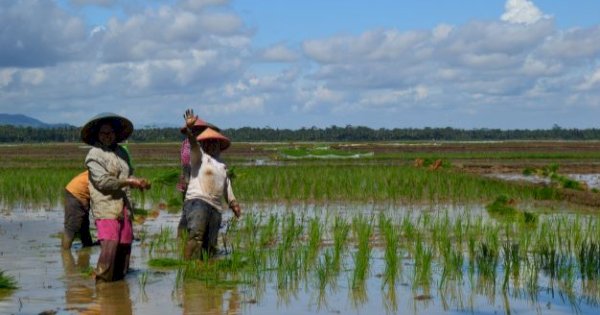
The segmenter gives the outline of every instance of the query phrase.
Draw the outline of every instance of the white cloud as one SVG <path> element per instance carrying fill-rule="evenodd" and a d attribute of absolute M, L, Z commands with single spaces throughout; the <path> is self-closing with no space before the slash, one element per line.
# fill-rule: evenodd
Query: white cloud
<path fill-rule="evenodd" d="M 91 76 L 90 83 L 93 87 L 95 87 L 109 81 L 111 76 L 111 69 L 115 66 L 113 65 L 99 65 L 92 74 Z"/>
<path fill-rule="evenodd" d="M 230 2 L 229 0 L 182 0 L 180 4 L 183 8 L 190 10 L 201 10 L 205 8 L 205 7 L 212 6 L 222 5 L 226 4 Z"/>
<path fill-rule="evenodd" d="M 204 104 L 197 106 L 202 108 L 204 112 L 210 115 L 230 115 L 251 113 L 254 114 L 259 114 L 264 113 L 264 107 L 267 100 L 264 96 L 258 95 L 254 95 L 252 96 L 247 96 L 243 97 L 238 100 L 231 102 L 222 103 L 214 104 Z"/>
<path fill-rule="evenodd" d="M 359 103 L 365 108 L 396 109 L 399 107 L 404 108 L 415 107 L 417 102 L 425 100 L 429 95 L 429 89 L 423 85 L 418 85 L 416 86 L 401 90 L 388 89 L 366 92 L 361 94 Z"/>
<path fill-rule="evenodd" d="M 109 7 L 117 3 L 118 0 L 69 0 L 70 3 L 76 6 L 83 6 L 92 5 L 104 7 Z"/>
<path fill-rule="evenodd" d="M 200 17 L 200 24 L 203 28 L 212 33 L 223 35 L 228 35 L 236 33 L 242 25 L 242 22 L 237 15 L 231 14 L 220 13 L 218 14 L 206 14 Z"/>
<path fill-rule="evenodd" d="M 560 73 L 564 67 L 559 63 L 542 60 L 530 55 L 525 60 L 522 67 L 522 73 L 526 75 L 534 77 L 541 76 L 550 76 L 560 74 Z"/>
<path fill-rule="evenodd" d="M 0 30 L 4 30 L 0 36 L 0 67 L 32 67 L 47 66 L 78 58 L 81 51 L 81 44 L 86 38 L 85 24 L 82 19 L 70 15 L 58 7 L 51 1 L 0 1 Z"/>
<path fill-rule="evenodd" d="M 0 87 L 5 87 L 9 85 L 9 84 L 13 82 L 15 73 L 19 71 L 15 68 L 9 68 L 1 69 L 0 67 Z"/>
<path fill-rule="evenodd" d="M 427 98 L 429 94 L 429 90 L 426 86 L 420 85 L 419 85 L 414 88 L 414 95 L 415 101 L 419 101 L 423 100 Z"/>
<path fill-rule="evenodd" d="M 460 115 L 470 112 L 482 127 L 497 117 L 494 113 L 505 111 L 507 117 L 526 116 L 526 110 L 532 108 L 541 112 L 550 108 L 565 110 L 564 120 L 570 119 L 568 108 L 591 108 L 600 103 L 600 25 L 560 30 L 552 17 L 548 18 L 530 1 L 507 1 L 506 15 L 496 21 L 475 20 L 457 25 L 440 24 L 430 29 L 369 29 L 359 33 L 307 39 L 300 43 L 278 42 L 259 47 L 252 32 L 227 0 L 160 1 L 144 7 L 144 1 L 72 0 L 80 5 L 112 5 L 124 10 L 96 28 L 86 25 L 78 16 L 77 8 L 62 9 L 57 1 L 0 1 L 0 29 L 14 30 L 0 36 L 0 113 L 9 107 L 51 118 L 49 122 L 83 123 L 88 117 L 90 110 L 122 112 L 142 124 L 179 122 L 180 115 L 187 106 L 196 105 L 206 111 L 207 118 L 218 122 L 221 116 L 231 126 L 246 124 L 264 126 L 294 122 L 301 126 L 344 124 L 364 125 L 368 123 L 398 126 L 402 123 L 416 125 L 429 121 L 447 124 L 474 124 Z M 444 109 L 444 115 L 438 115 L 433 109 Z"/>
<path fill-rule="evenodd" d="M 398 60 L 415 54 L 420 45 L 424 44 L 431 34 L 420 31 L 412 31 L 402 32 L 395 30 L 378 30 L 365 32 L 356 37 L 350 36 L 340 36 L 322 40 L 310 40 L 303 43 L 304 52 L 311 58 L 323 64 L 345 62 L 349 60 L 377 61 L 380 60 Z"/>
<path fill-rule="evenodd" d="M 41 84 L 45 78 L 45 73 L 43 70 L 39 69 L 28 69 L 23 71 L 21 75 L 23 83 L 33 85 L 33 86 Z"/>
<path fill-rule="evenodd" d="M 0 68 L 0 88 L 9 86 L 11 84 L 20 84 L 24 86 L 35 86 L 39 85 L 43 83 L 45 78 L 45 70 L 36 68 L 32 69 L 4 68 L 5 69 Z"/>
<path fill-rule="evenodd" d="M 278 62 L 292 62 L 298 60 L 299 57 L 297 53 L 282 44 L 279 44 L 274 46 L 269 47 L 262 52 L 262 57 L 265 61 Z"/>
<path fill-rule="evenodd" d="M 600 87 L 600 68 L 597 68 L 593 73 L 589 75 L 585 78 L 583 83 L 582 83 L 576 88 L 579 90 L 584 91 L 594 89 L 599 89 Z"/>
<path fill-rule="evenodd" d="M 380 33 L 381 37 L 377 43 L 367 55 L 369 60 L 395 60 L 403 58 L 408 54 L 414 53 L 417 50 L 424 44 L 430 35 L 424 32 L 415 31 L 401 32 L 394 30 L 389 31 L 383 31 Z M 377 37 L 374 33 L 370 35 Z"/>
<path fill-rule="evenodd" d="M 535 23 L 544 18 L 549 18 L 549 16 L 543 14 L 532 1 L 526 0 L 508 0 L 505 4 L 505 12 L 501 15 L 501 20 L 511 23 L 524 24 L 531 24 Z"/>
<path fill-rule="evenodd" d="M 344 97 L 343 93 L 336 91 L 330 89 L 321 85 L 303 93 L 302 98 L 305 98 L 302 104 L 295 109 L 305 113 L 310 112 L 319 112 L 328 107 L 335 104 L 343 101 Z"/>
<path fill-rule="evenodd" d="M 509 67 L 514 65 L 518 63 L 518 58 L 504 53 L 475 54 L 468 53 L 461 56 L 461 60 L 464 65 L 470 68 L 488 68 L 486 69 L 495 68 L 504 68 Z"/>
<path fill-rule="evenodd" d="M 549 57 L 570 62 L 586 62 L 591 58 L 598 58 L 598 54 L 600 54 L 600 24 L 589 28 L 581 29 L 572 29 L 565 31 L 559 31 L 549 36 L 539 48 L 541 53 Z"/>
<path fill-rule="evenodd" d="M 440 24 L 434 28 L 432 32 L 434 41 L 438 41 L 446 39 L 450 34 L 454 28 L 453 26 L 445 24 Z"/>

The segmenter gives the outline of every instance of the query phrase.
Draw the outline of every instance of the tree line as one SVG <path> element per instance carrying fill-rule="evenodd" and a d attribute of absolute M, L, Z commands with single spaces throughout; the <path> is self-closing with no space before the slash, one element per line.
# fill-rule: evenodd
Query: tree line
<path fill-rule="evenodd" d="M 318 128 L 282 129 L 266 127 L 262 128 L 246 127 L 225 129 L 221 132 L 235 141 L 266 141 L 334 141 L 409 141 L 413 140 L 440 141 L 470 141 L 493 140 L 600 140 L 600 129 L 593 128 L 587 129 L 569 129 L 556 126 L 550 129 L 516 129 L 512 130 L 492 129 L 461 129 L 448 127 L 442 128 L 412 128 L 374 129 L 367 127 L 350 125 L 342 127 L 336 125 L 325 128 Z M 0 125 L 0 143 L 30 143 L 53 142 L 80 142 L 80 128 L 71 126 L 52 128 L 19 127 L 8 125 Z M 129 140 L 133 142 L 166 142 L 181 141 L 183 137 L 178 128 L 137 128 Z"/>

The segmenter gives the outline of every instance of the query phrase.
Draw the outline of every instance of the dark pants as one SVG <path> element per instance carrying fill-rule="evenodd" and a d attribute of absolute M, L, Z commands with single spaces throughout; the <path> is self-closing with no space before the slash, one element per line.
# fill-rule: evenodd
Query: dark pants
<path fill-rule="evenodd" d="M 180 240 L 181 239 L 187 234 L 187 221 L 185 215 L 184 209 L 182 206 L 180 220 L 178 224 L 177 231 L 177 236 Z M 186 193 L 184 190 L 182 193 L 182 198 L 184 205 L 185 203 L 185 197 Z"/>
<path fill-rule="evenodd" d="M 211 205 L 200 199 L 185 200 L 182 216 L 186 223 L 188 236 L 185 253 L 185 258 L 188 259 L 198 254 L 196 249 L 201 248 L 203 252 L 210 256 L 216 254 L 217 250 L 217 245 L 218 235 L 222 220 L 221 213 Z"/>
<path fill-rule="evenodd" d="M 92 246 L 93 243 L 89 227 L 90 223 L 89 218 L 89 204 L 84 204 L 70 193 L 69 191 L 65 190 L 64 215 L 64 236 L 63 247 L 66 249 L 70 248 L 73 240 L 78 233 L 83 246 Z"/>

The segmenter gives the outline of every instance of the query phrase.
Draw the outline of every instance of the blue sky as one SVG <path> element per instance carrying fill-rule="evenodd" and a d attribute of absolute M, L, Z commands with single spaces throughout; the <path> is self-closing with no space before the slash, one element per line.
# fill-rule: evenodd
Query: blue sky
<path fill-rule="evenodd" d="M 192 107 L 204 119 L 224 128 L 245 126 L 289 128 L 358 125 L 376 128 L 431 127 L 528 129 L 550 128 L 555 124 L 570 128 L 598 127 L 600 106 L 600 1 L 576 0 L 441 0 L 305 1 L 211 0 L 22 0 L 0 2 L 0 99 L 0 113 L 25 114 L 47 122 L 80 125 L 99 112 L 112 111 L 129 117 L 136 126 L 178 126 L 185 108 Z"/>

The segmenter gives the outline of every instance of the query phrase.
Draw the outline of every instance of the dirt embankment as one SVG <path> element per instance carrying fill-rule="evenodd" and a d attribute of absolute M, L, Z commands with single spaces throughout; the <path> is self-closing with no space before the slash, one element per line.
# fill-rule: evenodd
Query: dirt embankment
<path fill-rule="evenodd" d="M 600 193 L 597 193 L 589 191 L 581 191 L 570 189 L 559 189 L 558 192 L 561 199 L 575 204 L 583 205 L 593 207 L 600 207 Z"/>

